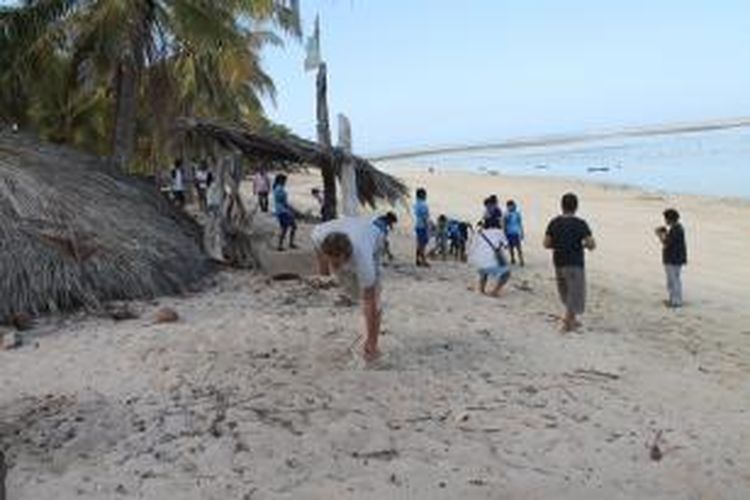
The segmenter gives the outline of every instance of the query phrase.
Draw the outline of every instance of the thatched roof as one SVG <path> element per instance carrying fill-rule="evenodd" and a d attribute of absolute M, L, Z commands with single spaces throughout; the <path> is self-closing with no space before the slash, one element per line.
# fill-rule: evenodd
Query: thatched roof
<path fill-rule="evenodd" d="M 245 156 L 263 161 L 278 168 L 287 168 L 297 166 L 310 166 L 323 169 L 328 165 L 333 165 L 338 171 L 342 161 L 349 160 L 354 163 L 357 174 L 357 185 L 360 202 L 375 207 L 377 200 L 384 200 L 391 204 L 404 200 L 409 193 L 405 184 L 396 178 L 377 169 L 367 160 L 355 155 L 348 154 L 339 148 L 334 148 L 328 153 L 316 143 L 288 134 L 282 137 L 253 131 L 238 125 L 230 124 L 222 124 L 206 120 L 187 118 L 179 121 L 178 128 L 190 140 L 209 138 L 226 148 L 239 150 Z"/>
<path fill-rule="evenodd" d="M 84 306 L 96 307 L 103 301 L 124 299 L 145 298 L 182 291 L 207 273 L 209 265 L 200 247 L 200 229 L 190 218 L 168 204 L 148 182 L 122 175 L 95 158 L 66 148 L 42 144 L 26 136 L 0 131 L 0 322 L 7 322 L 15 313 L 33 314 Z"/>

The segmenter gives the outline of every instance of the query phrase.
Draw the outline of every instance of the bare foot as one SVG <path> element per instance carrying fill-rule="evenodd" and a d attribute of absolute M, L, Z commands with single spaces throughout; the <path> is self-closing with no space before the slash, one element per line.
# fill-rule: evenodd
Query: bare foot
<path fill-rule="evenodd" d="M 371 363 L 376 361 L 383 356 L 380 350 L 376 348 L 371 348 L 365 347 L 363 351 L 363 358 L 367 363 Z"/>

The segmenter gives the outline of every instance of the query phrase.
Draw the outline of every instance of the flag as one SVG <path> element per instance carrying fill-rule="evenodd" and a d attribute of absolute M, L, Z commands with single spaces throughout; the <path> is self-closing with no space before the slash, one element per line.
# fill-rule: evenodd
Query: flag
<path fill-rule="evenodd" d="M 312 36 L 308 37 L 306 44 L 306 56 L 304 66 L 306 71 L 316 70 L 322 62 L 320 47 L 320 35 L 319 16 L 316 16 L 314 31 Z"/>

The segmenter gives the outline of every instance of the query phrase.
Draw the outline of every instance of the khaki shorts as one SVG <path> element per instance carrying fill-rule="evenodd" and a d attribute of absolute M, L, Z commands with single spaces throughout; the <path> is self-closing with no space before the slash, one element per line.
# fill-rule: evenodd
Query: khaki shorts
<path fill-rule="evenodd" d="M 585 311 L 586 293 L 585 271 L 583 267 L 578 267 L 571 266 L 567 267 L 555 267 L 556 274 L 557 286 L 560 299 L 565 306 L 568 313 L 573 314 L 581 314 Z"/>
<path fill-rule="evenodd" d="M 357 274 L 354 268 L 350 266 L 345 266 L 337 272 L 335 274 L 343 293 L 349 297 L 352 301 L 358 301 L 361 297 L 361 288 Z M 379 295 L 381 291 L 380 260 L 379 255 L 375 258 L 376 272 L 376 281 L 375 286 Z"/>

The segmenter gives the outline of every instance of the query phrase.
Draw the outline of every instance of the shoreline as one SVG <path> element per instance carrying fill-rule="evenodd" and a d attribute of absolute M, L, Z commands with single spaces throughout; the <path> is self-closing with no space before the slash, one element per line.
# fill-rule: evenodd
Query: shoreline
<path fill-rule="evenodd" d="M 368 160 L 375 162 L 397 160 L 428 156 L 488 150 L 507 150 L 554 146 L 601 141 L 612 139 L 647 137 L 667 135 L 677 135 L 750 127 L 750 118 L 737 118 L 724 120 L 708 121 L 704 123 L 660 125 L 626 128 L 614 131 L 606 131 L 575 134 L 547 135 L 525 138 L 521 137 L 498 142 L 463 145 L 423 147 L 399 152 L 367 156 Z"/>
<path fill-rule="evenodd" d="M 382 170 L 394 176 L 434 175 L 438 174 L 467 175 L 479 177 L 517 179 L 531 182 L 539 180 L 559 181 L 561 183 L 582 183 L 608 190 L 637 191 L 644 195 L 664 197 L 674 197 L 700 199 L 714 201 L 746 207 L 750 207 L 750 196 L 747 197 L 663 190 L 630 183 L 588 179 L 571 175 L 559 175 L 551 174 L 537 175 L 506 173 L 495 171 L 483 171 L 475 169 L 445 168 L 434 168 L 432 173 L 428 167 L 421 167 L 414 164 L 399 166 L 388 165 L 393 160 L 377 161 L 375 165 Z"/>

